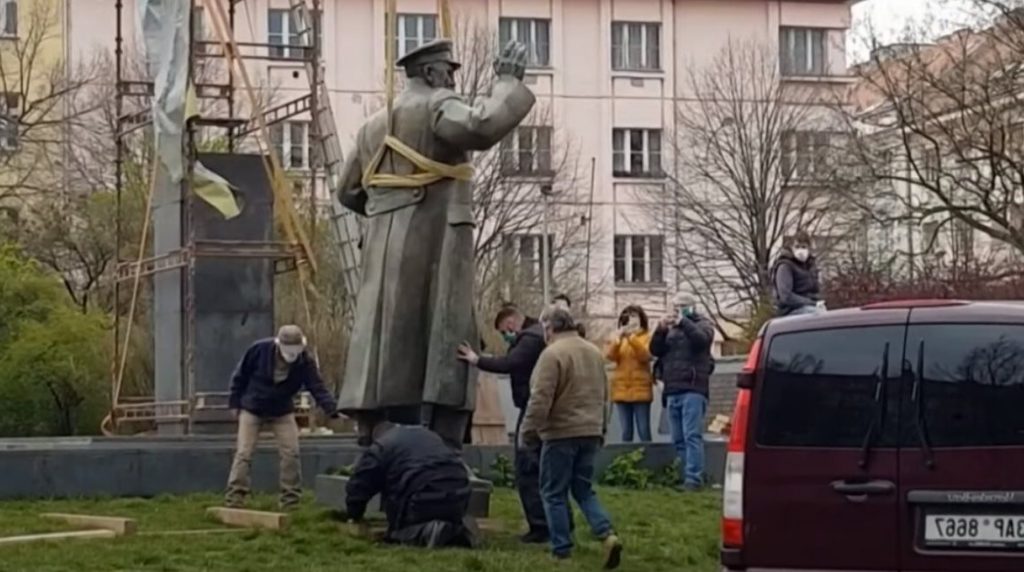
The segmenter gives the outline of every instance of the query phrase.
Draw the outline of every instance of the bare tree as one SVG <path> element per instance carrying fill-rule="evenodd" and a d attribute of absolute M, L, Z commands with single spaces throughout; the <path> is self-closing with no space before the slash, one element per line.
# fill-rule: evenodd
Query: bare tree
<path fill-rule="evenodd" d="M 870 60 L 858 68 L 859 82 L 853 94 L 854 107 L 847 116 L 851 126 L 860 131 L 852 148 L 864 171 L 863 183 L 855 193 L 875 221 L 903 223 L 909 229 L 904 251 L 912 270 L 923 270 L 933 252 L 968 247 L 975 232 L 988 237 L 993 244 L 1005 244 L 1018 253 L 1024 252 L 1024 91 L 1024 4 L 1015 0 L 973 0 L 967 15 L 976 24 L 930 42 L 917 32 L 898 45 L 881 46 L 871 31 L 869 40 L 874 47 Z M 952 240 L 941 239 L 947 233 Z"/>
<path fill-rule="evenodd" d="M 53 54 L 59 52 L 61 28 L 60 6 L 56 3 L 35 2 L 28 4 L 20 19 L 19 37 L 0 42 L 0 174 L 0 200 L 23 199 L 44 194 L 51 200 L 54 189 L 63 187 L 64 158 L 68 150 L 70 128 L 92 109 L 79 100 L 79 93 L 96 78 L 96 68 L 92 63 L 75 66 Z"/>
<path fill-rule="evenodd" d="M 812 89 L 784 81 L 780 74 L 776 51 L 764 45 L 749 41 L 730 41 L 707 67 L 694 67 L 686 79 L 694 100 L 677 104 L 674 131 L 665 140 L 674 160 L 664 174 L 664 186 L 654 186 L 654 191 L 642 190 L 650 209 L 650 217 L 675 244 L 674 265 L 679 285 L 691 291 L 721 322 L 739 325 L 765 305 L 772 290 L 771 267 L 784 238 L 802 229 L 818 239 L 817 250 L 827 250 L 847 237 L 848 231 L 841 217 L 835 186 L 833 149 L 843 138 L 828 118 L 826 99 Z M 627 148 L 623 161 L 631 161 Z"/>

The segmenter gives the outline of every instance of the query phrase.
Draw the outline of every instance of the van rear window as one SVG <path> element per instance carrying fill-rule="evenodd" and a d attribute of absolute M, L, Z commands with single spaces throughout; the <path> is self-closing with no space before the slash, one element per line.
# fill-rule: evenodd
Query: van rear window
<path fill-rule="evenodd" d="M 920 442 L 915 423 L 917 412 L 923 413 L 924 425 L 933 447 L 1024 446 L 1024 326 L 993 324 L 981 325 L 937 324 L 911 326 L 907 332 L 908 360 L 918 377 L 913 380 L 920 384 L 917 395 L 920 402 L 913 400 L 912 387 L 908 388 L 904 402 L 902 439 L 904 446 L 918 446 Z"/>
<path fill-rule="evenodd" d="M 764 376 L 758 390 L 757 442 L 764 446 L 853 448 L 862 447 L 872 421 L 879 410 L 875 398 L 883 367 L 882 363 L 888 343 L 887 390 L 880 396 L 893 404 L 887 408 L 887 422 L 875 428 L 875 446 L 894 446 L 896 442 L 897 392 L 905 329 L 903 325 L 809 331 L 771 337 Z"/>

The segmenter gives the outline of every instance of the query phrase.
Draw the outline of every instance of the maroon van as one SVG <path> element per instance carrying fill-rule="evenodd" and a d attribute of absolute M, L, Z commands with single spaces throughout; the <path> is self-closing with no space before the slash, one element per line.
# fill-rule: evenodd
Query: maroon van
<path fill-rule="evenodd" d="M 945 301 L 912 301 L 877 304 L 855 309 L 774 320 L 765 326 L 738 381 L 740 388 L 729 446 L 724 494 L 722 564 L 725 572 L 841 572 L 892 571 L 915 572 L 1024 572 L 1024 304 Z"/>

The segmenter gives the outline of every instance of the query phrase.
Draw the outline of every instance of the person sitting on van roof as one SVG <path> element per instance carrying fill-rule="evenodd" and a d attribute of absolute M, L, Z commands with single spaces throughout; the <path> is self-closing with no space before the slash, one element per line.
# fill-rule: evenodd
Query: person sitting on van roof
<path fill-rule="evenodd" d="M 808 234 L 800 231 L 783 248 L 772 270 L 773 294 L 777 316 L 785 316 L 817 313 L 824 310 L 824 304 L 821 298 L 821 290 L 818 270 L 816 261 L 811 251 L 811 242 Z"/>

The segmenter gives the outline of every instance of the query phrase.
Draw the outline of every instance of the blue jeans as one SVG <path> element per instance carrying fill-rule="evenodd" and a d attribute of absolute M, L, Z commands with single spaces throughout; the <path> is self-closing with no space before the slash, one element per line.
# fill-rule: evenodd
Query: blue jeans
<path fill-rule="evenodd" d="M 685 486 L 703 486 L 705 457 L 703 435 L 708 399 L 704 395 L 695 392 L 667 395 L 667 405 L 669 413 L 670 426 L 673 443 L 682 464 L 682 481 Z"/>
<path fill-rule="evenodd" d="M 543 445 L 540 462 L 541 493 L 549 527 L 552 550 L 556 556 L 568 556 L 573 546 L 570 525 L 570 509 L 568 498 L 571 493 L 595 536 L 602 539 L 612 534 L 613 529 L 609 518 L 593 490 L 594 460 L 601 445 L 601 438 L 594 437 L 547 441 Z"/>
<path fill-rule="evenodd" d="M 635 425 L 641 442 L 651 442 L 650 416 L 651 404 L 647 402 L 624 403 L 624 402 L 615 404 L 618 417 L 620 421 L 622 432 L 622 441 L 626 443 L 632 442 L 634 437 L 634 425 Z"/>

